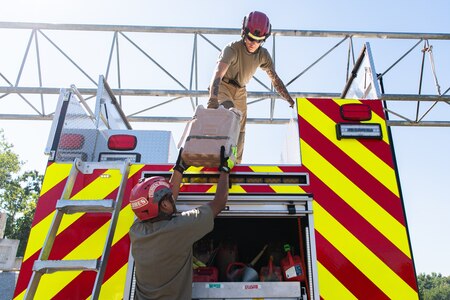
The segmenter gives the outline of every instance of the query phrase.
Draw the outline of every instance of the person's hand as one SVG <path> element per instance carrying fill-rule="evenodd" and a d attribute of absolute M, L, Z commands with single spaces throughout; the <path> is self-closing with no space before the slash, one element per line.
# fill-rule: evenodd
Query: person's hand
<path fill-rule="evenodd" d="M 209 98 L 207 106 L 207 108 L 211 108 L 216 109 L 219 107 L 219 103 L 217 99 L 215 98 Z"/>
<path fill-rule="evenodd" d="M 220 153 L 220 164 L 218 168 L 219 171 L 229 173 L 232 168 L 233 168 L 235 164 L 233 160 L 228 157 L 225 157 L 225 147 L 223 146 L 221 146 Z M 237 155 L 237 147 L 235 146 L 233 147 L 232 148 L 232 155 L 233 155 L 235 159 Z"/>
<path fill-rule="evenodd" d="M 179 154 L 176 162 L 173 168 L 174 170 L 178 171 L 182 174 L 183 174 L 185 170 L 189 168 L 189 166 L 183 161 L 181 156 L 182 156 L 183 147 L 181 147 L 179 151 Z"/>
<path fill-rule="evenodd" d="M 291 97 L 288 101 L 290 107 L 293 108 L 295 104 L 295 102 Z"/>

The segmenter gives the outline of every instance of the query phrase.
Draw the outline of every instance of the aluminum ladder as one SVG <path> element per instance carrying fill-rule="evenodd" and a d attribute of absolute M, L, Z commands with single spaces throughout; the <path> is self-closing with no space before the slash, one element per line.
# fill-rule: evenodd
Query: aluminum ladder
<path fill-rule="evenodd" d="M 122 204 L 123 197 L 130 169 L 130 161 L 104 162 L 83 162 L 77 158 L 74 162 L 64 188 L 61 199 L 57 201 L 55 213 L 38 259 L 34 262 L 31 278 L 25 294 L 24 299 L 33 299 L 37 290 L 42 275 L 46 273 L 52 273 L 60 271 L 96 271 L 97 274 L 90 299 L 98 299 L 104 276 L 112 242 Z M 49 255 L 53 246 L 62 218 L 64 214 L 83 213 L 100 213 L 98 212 L 111 213 L 111 219 L 102 255 L 99 259 L 81 260 L 48 260 Z M 111 199 L 91 200 L 69 200 L 77 176 L 80 172 L 84 174 L 90 174 L 97 169 L 116 169 L 120 170 L 121 176 L 121 180 L 115 201 Z"/>

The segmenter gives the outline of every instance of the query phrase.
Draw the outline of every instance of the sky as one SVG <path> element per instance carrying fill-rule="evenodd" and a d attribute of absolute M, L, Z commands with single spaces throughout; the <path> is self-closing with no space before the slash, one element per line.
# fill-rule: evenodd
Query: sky
<path fill-rule="evenodd" d="M 1 9 L 0 21 L 75 24 L 107 24 L 196 27 L 239 28 L 244 15 L 253 10 L 265 11 L 270 17 L 273 28 L 282 29 L 398 32 L 450 33 L 450 3 L 446 0 L 435 0 L 427 2 L 412 0 L 389 1 L 385 0 L 374 1 L 348 0 L 339 1 L 329 0 L 308 1 L 304 0 L 261 1 L 243 0 L 214 1 L 208 0 L 194 1 L 82 0 L 72 1 L 38 0 L 31 1 L 19 0 L 1 0 Z M 449 174 L 450 162 L 450 128 L 424 127 L 393 127 L 395 150 L 414 257 L 417 272 L 450 274 L 450 240 L 448 232 L 450 228 Z M 4 129 L 6 139 L 14 145 L 14 149 L 25 163 L 24 169 L 34 169 L 44 173 L 46 162 L 44 153 L 51 122 L 43 121 L 26 122 L 22 121 L 0 120 L 0 126 Z M 253 163 L 258 161 L 262 155 L 268 156 L 273 155 L 273 148 L 260 146 L 257 141 L 249 136 L 243 162 Z M 272 146 L 284 143 L 278 126 L 267 126 L 262 129 L 249 126 L 248 134 L 270 136 Z M 279 74 L 295 74 L 281 61 Z M 439 61 L 450 71 L 448 54 Z M 181 135 L 182 127 L 173 126 L 175 140 Z M 449 75 L 441 84 L 444 91 L 450 84 Z M 403 85 L 402 77 L 398 76 L 398 84 Z M 8 66 L 2 61 L 0 71 Z M 440 113 L 448 115 L 448 110 Z M 438 73 L 445 70 L 437 68 Z M 7 51 L 2 44 L 2 51 Z"/>

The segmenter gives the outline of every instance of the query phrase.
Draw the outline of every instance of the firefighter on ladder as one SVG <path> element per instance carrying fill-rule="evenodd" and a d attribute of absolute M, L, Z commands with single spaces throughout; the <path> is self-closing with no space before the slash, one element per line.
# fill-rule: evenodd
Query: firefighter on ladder
<path fill-rule="evenodd" d="M 158 176 L 141 179 L 131 192 L 130 197 L 130 204 L 137 218 L 131 227 L 129 234 L 131 242 L 132 255 L 134 259 L 136 280 L 135 299 L 183 300 L 192 298 L 192 245 L 213 229 L 214 219 L 224 208 L 228 199 L 229 173 L 234 164 L 228 157 L 224 157 L 225 150 L 223 145 L 220 150 L 220 165 L 218 169 L 220 173 L 216 193 L 212 201 L 195 209 L 177 214 L 175 202 L 178 196 L 183 173 L 188 168 L 181 158 L 182 148 L 180 150 L 179 155 L 169 182 L 162 177 Z"/>
<path fill-rule="evenodd" d="M 245 128 L 247 116 L 247 96 L 246 85 L 259 67 L 267 73 L 276 91 L 289 103 L 290 107 L 294 107 L 294 101 L 288 92 L 284 84 L 275 71 L 272 59 L 268 50 L 261 46 L 271 34 L 271 25 L 269 19 L 264 13 L 257 11 L 253 11 L 244 17 L 242 26 L 241 39 L 230 43 L 221 51 L 209 88 L 209 95 L 208 108 L 217 108 L 220 104 L 226 108 L 235 107 L 241 111 L 242 113 L 237 149 L 237 163 L 241 163 L 245 138 Z"/>

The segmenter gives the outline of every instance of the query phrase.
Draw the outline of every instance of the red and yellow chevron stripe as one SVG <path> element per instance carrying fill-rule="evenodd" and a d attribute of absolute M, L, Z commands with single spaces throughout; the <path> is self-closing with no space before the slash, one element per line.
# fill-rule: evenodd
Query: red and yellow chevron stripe
<path fill-rule="evenodd" d="M 24 296 L 32 271 L 32 265 L 38 257 L 55 212 L 56 201 L 60 198 L 72 164 L 50 163 L 47 168 L 26 251 L 15 291 L 14 299 L 20 299 Z M 66 259 L 95 259 L 100 257 L 104 246 L 110 218 L 110 214 L 76 214 L 64 216 L 49 258 L 57 260 Z M 128 232 L 130 226 L 134 219 L 134 215 L 129 205 L 127 197 L 125 197 L 114 237 L 101 294 L 102 299 L 121 299 L 124 292 L 124 285 L 128 260 L 129 247 Z M 86 299 L 90 297 L 96 273 L 92 272 L 59 272 L 52 274 L 47 274 L 42 277 L 35 298 L 40 299 Z M 115 199 L 120 182 L 121 175 L 119 170 L 98 170 L 91 174 L 78 176 L 70 199 L 86 200 L 101 199 Z M 132 165 L 125 194 L 128 194 L 139 178 L 139 172 L 145 165 Z"/>
<path fill-rule="evenodd" d="M 297 99 L 299 115 L 300 140 L 302 163 L 310 175 L 310 186 L 305 189 L 314 195 L 314 221 L 317 252 L 320 298 L 326 299 L 418 299 L 417 286 L 404 213 L 388 134 L 381 102 L 377 100 L 368 101 L 323 99 L 304 99 Z M 371 107 L 373 114 L 369 123 L 378 123 L 382 125 L 383 140 L 336 139 L 336 124 L 342 121 L 339 106 L 346 103 L 364 103 Z"/>
<path fill-rule="evenodd" d="M 32 265 L 38 257 L 55 212 L 56 201 L 60 198 L 70 171 L 72 164 L 58 163 L 50 163 L 47 168 L 25 255 L 16 287 L 14 299 L 22 299 L 32 274 Z M 134 219 L 128 200 L 128 196 L 132 188 L 144 172 L 157 173 L 166 173 L 171 171 L 172 165 L 132 165 L 116 230 L 105 276 L 100 295 L 100 299 L 122 299 L 125 285 L 129 254 L 129 246 L 128 231 Z M 101 256 L 109 224 L 110 215 L 94 214 L 83 214 L 65 215 L 59 230 L 49 259 L 95 259 Z M 95 272 L 59 272 L 52 274 L 47 274 L 42 277 L 36 295 L 36 299 L 86 299 L 90 298 L 95 277 Z M 89 199 L 115 199 L 120 182 L 121 176 L 119 170 L 97 170 L 92 174 L 78 176 L 70 199 L 78 200 Z M 304 193 L 303 188 L 295 185 L 269 184 L 261 185 L 243 184 L 233 186 L 229 193 L 259 193 L 263 194 L 288 193 Z M 234 172 L 253 173 L 279 173 L 300 172 L 304 168 L 289 166 L 282 167 L 272 166 L 237 166 Z M 212 184 L 186 184 L 182 186 L 181 191 L 187 193 L 215 193 L 216 185 Z M 203 172 L 208 169 L 200 168 L 191 168 L 190 172 Z"/>
<path fill-rule="evenodd" d="M 232 172 L 239 173 L 308 173 L 310 185 L 282 184 L 234 184 L 229 193 L 244 194 L 300 194 L 309 193 L 315 196 L 313 208 L 319 291 L 321 299 L 418 299 L 417 286 L 403 207 L 390 143 L 381 102 L 377 100 L 368 101 L 321 99 L 298 99 L 300 141 L 302 166 L 237 166 Z M 60 198 L 72 164 L 50 163 L 47 168 L 42 189 L 15 293 L 14 299 L 22 299 L 30 279 L 33 262 L 37 259 L 54 214 L 56 201 Z M 58 232 L 50 259 L 86 259 L 99 258 L 103 249 L 109 221 L 109 215 L 95 214 L 75 214 L 65 216 Z M 172 165 L 149 165 L 135 164 L 131 168 L 122 207 L 101 292 L 100 299 L 122 299 L 128 266 L 129 248 L 128 230 L 134 218 L 128 202 L 128 194 L 144 172 L 162 173 L 171 171 Z M 61 272 L 43 275 L 35 299 L 89 299 L 95 276 L 94 272 Z M 335 125 L 343 121 L 339 113 L 339 106 L 346 103 L 363 103 L 369 105 L 374 113 L 371 122 L 382 124 L 383 140 L 336 139 Z M 120 171 L 104 169 L 77 178 L 71 199 L 115 199 L 121 179 Z M 215 184 L 184 184 L 181 191 L 187 193 L 215 193 Z M 208 170 L 191 168 L 189 172 L 203 172 Z"/>

